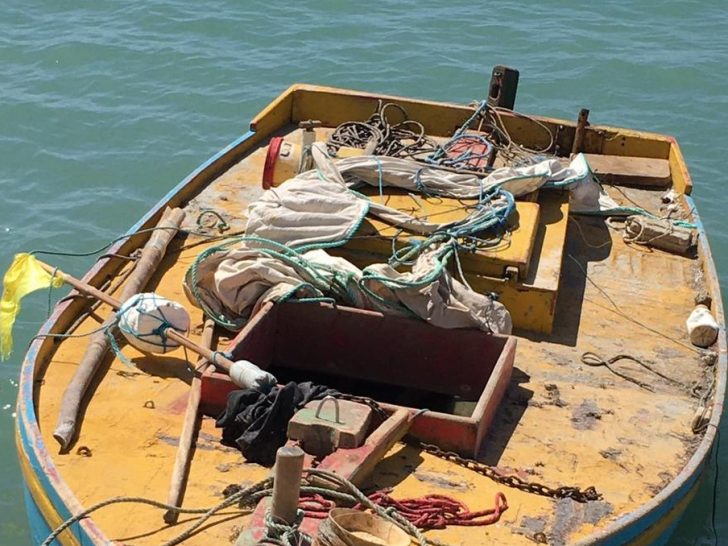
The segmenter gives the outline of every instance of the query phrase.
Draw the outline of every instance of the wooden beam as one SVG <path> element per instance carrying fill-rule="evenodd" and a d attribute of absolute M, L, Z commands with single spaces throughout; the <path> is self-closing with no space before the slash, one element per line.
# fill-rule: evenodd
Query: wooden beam
<path fill-rule="evenodd" d="M 68 450 L 77 432 L 77 421 L 82 401 L 109 348 L 109 340 L 104 329 L 91 337 L 85 353 L 71 381 L 64 394 L 59 415 L 58 423 L 53 435 L 60 445 L 62 453 Z M 141 291 L 156 270 L 164 255 L 168 244 L 177 233 L 185 215 L 182 209 L 168 209 L 163 214 L 155 231 L 144 247 L 140 258 L 133 272 L 122 291 L 121 297 L 124 301 Z M 81 291 L 104 301 L 102 297 L 105 293 L 84 283 L 84 289 L 70 283 Z M 104 322 L 104 326 L 110 327 L 116 319 L 112 316 Z M 47 270 L 49 266 L 41 263 Z"/>

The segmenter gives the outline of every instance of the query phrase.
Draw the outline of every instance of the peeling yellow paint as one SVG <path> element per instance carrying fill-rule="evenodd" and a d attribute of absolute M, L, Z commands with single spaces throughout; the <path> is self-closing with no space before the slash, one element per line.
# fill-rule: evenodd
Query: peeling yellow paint
<path fill-rule="evenodd" d="M 536 273 L 522 283 L 472 276 L 468 278 L 477 289 L 498 291 L 514 315 L 519 337 L 513 379 L 486 442 L 482 460 L 547 485 L 593 486 L 604 495 L 602 518 L 585 520 L 580 508 L 501 486 L 486 478 L 400 443 L 394 447 L 369 480 L 372 487 L 392 487 L 395 499 L 437 493 L 456 497 L 474 510 L 491 507 L 496 491 L 503 491 L 510 506 L 497 524 L 486 528 L 452 527 L 427 534 L 450 545 L 531 544 L 540 521 L 545 532 L 573 542 L 642 506 L 680 472 L 696 443 L 689 425 L 697 403 L 688 391 L 630 363 L 619 367 L 621 372 L 653 386 L 654 393 L 616 376 L 603 367 L 589 367 L 579 360 L 583 351 L 593 351 L 607 358 L 623 352 L 643 359 L 661 373 L 686 385 L 703 380 L 704 367 L 688 340 L 683 326 L 697 289 L 697 261 L 628 245 L 600 219 L 569 219 L 566 199 L 549 194 L 556 202 Z M 162 357 L 148 357 L 127 346 L 122 351 L 136 366 L 131 369 L 110 356 L 84 411 L 79 441 L 69 454 L 52 456 L 60 474 L 83 504 L 88 505 L 116 496 L 142 496 L 162 501 L 166 498 L 195 357 L 178 348 Z M 246 463 L 237 451 L 221 446 L 212 418 L 203 420 L 184 499 L 184 507 L 209 507 L 220 502 L 226 485 L 257 482 L 269 474 L 266 468 Z M 371 114 L 372 99 L 297 88 L 255 120 L 258 129 L 272 128 L 291 119 L 322 117 L 335 121 Z M 141 505 L 118 505 L 100 510 L 93 518 L 111 539 L 153 546 L 178 535 L 193 518 L 183 515 L 175 527 L 164 525 L 161 510 Z M 233 217 L 233 231 L 242 229 L 244 205 L 258 194 L 265 144 L 199 194 L 191 211 L 211 206 Z M 52 451 L 56 443 L 52 436 L 63 393 L 87 345 L 84 339 L 70 338 L 59 344 L 38 384 L 37 409 L 43 439 Z M 190 237 L 176 240 L 148 289 L 183 303 L 182 279 L 187 267 L 208 244 Z M 230 544 L 247 521 L 246 511 L 236 508 L 212 518 L 203 532 L 185 544 Z M 413 101 L 410 115 L 434 112 L 430 125 L 435 135 L 452 131 L 465 110 Z M 607 146 L 656 157 L 665 155 L 669 141 L 650 141 L 636 133 L 625 133 L 625 138 Z M 75 333 L 94 330 L 110 311 L 102 305 L 92 318 L 85 318 Z M 630 189 L 629 196 L 657 208 L 658 194 Z M 201 311 L 191 308 L 193 327 L 202 324 Z M 88 447 L 87 457 L 76 448 Z"/>

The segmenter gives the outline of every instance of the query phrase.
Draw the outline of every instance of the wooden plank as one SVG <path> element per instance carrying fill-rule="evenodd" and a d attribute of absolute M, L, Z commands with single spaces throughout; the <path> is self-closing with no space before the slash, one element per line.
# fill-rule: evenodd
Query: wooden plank
<path fill-rule="evenodd" d="M 650 187 L 666 187 L 670 185 L 671 181 L 670 165 L 669 160 L 627 156 L 585 154 L 587 160 L 592 169 L 602 182 L 606 183 Z"/>
<path fill-rule="evenodd" d="M 370 435 L 361 447 L 354 449 L 343 449 L 337 450 L 323 459 L 317 468 L 335 473 L 347 479 L 356 485 L 360 487 L 364 480 L 385 455 L 407 432 L 412 422 L 412 418 L 409 411 L 404 408 L 399 408 Z M 328 487 L 339 489 L 340 484 L 328 484 Z"/>

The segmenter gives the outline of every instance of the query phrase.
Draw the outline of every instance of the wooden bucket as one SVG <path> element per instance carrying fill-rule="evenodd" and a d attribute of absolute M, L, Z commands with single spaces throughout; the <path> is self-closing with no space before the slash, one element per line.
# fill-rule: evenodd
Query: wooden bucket
<path fill-rule="evenodd" d="M 344 508 L 338 508 L 331 510 L 327 519 L 320 525 L 318 535 L 312 546 L 409 546 L 411 542 L 409 535 L 396 525 L 379 516 L 357 510 Z"/>

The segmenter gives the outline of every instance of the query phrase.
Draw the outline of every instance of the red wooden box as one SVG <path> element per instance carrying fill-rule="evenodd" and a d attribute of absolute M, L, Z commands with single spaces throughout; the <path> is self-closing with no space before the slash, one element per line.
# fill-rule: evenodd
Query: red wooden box
<path fill-rule="evenodd" d="M 234 339 L 229 349 L 235 360 L 246 359 L 275 374 L 279 382 L 311 380 L 354 394 L 370 396 L 386 408 L 405 407 L 414 412 L 423 408 L 429 409 L 414 420 L 409 434 L 416 439 L 467 455 L 476 455 L 510 380 L 516 344 L 515 338 L 489 334 L 473 329 L 440 329 L 419 320 L 396 317 L 370 311 L 318 303 L 267 304 Z M 225 406 L 227 394 L 236 388 L 225 374 L 212 373 L 203 376 L 201 408 L 205 413 L 217 416 Z M 473 408 L 467 416 L 453 414 L 445 407 L 452 400 L 470 401 Z M 410 393 L 417 403 L 413 405 L 407 398 Z"/>

